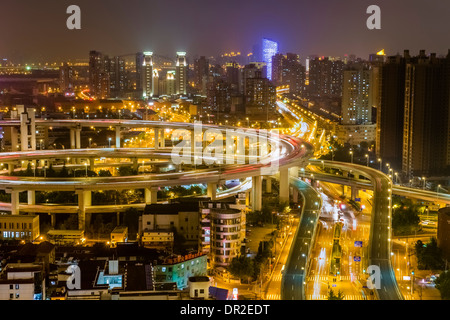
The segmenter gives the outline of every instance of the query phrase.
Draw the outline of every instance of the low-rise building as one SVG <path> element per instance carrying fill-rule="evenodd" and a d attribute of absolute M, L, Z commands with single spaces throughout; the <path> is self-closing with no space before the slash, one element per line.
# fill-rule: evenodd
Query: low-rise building
<path fill-rule="evenodd" d="M 181 290 L 187 288 L 189 277 L 198 276 L 207 276 L 207 256 L 202 253 L 197 253 L 195 254 L 190 254 L 183 256 L 177 256 L 166 258 L 158 262 L 155 269 L 155 283 L 176 283 L 177 288 Z"/>
<path fill-rule="evenodd" d="M 58 245 L 77 245 L 85 243 L 84 230 L 49 230 L 47 234 L 47 240 L 52 243 Z"/>
<path fill-rule="evenodd" d="M 5 240 L 15 239 L 18 240 L 32 241 L 36 239 L 40 236 L 39 225 L 39 216 L 35 215 L 0 215 L 0 239 Z"/>
<path fill-rule="evenodd" d="M 0 300 L 45 300 L 45 278 L 44 280 L 42 265 L 31 263 L 8 263 L 0 275 Z"/>
<path fill-rule="evenodd" d="M 111 233 L 111 237 L 110 242 L 112 247 L 115 247 L 118 242 L 127 242 L 128 238 L 128 227 L 121 226 L 117 226 Z"/>
<path fill-rule="evenodd" d="M 174 242 L 174 233 L 171 231 L 158 230 L 154 231 L 143 231 L 142 235 L 140 239 L 141 241 L 141 245 L 146 248 L 157 249 L 161 249 L 165 250 L 172 251 Z"/>
<path fill-rule="evenodd" d="M 336 132 L 338 143 L 342 144 L 349 143 L 352 145 L 357 145 L 364 141 L 368 143 L 375 141 L 376 135 L 376 124 L 363 124 L 359 125 L 338 125 L 336 128 Z"/>
<path fill-rule="evenodd" d="M 193 276 L 195 277 L 190 277 L 188 280 L 188 285 L 191 299 L 200 300 L 205 300 L 209 298 L 210 279 L 206 276 Z"/>

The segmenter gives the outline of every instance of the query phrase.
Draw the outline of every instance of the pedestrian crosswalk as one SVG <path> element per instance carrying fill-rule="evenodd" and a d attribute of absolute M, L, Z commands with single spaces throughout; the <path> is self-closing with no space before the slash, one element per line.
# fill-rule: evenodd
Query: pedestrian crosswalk
<path fill-rule="evenodd" d="M 307 300 L 328 300 L 328 296 L 326 295 L 308 295 L 307 298 Z M 344 293 L 344 300 L 364 300 L 364 297 L 361 295 L 345 295 Z"/>
<path fill-rule="evenodd" d="M 324 275 L 317 275 L 315 276 L 309 276 L 307 277 L 307 281 L 311 281 L 315 282 L 318 281 L 322 281 L 326 282 L 329 281 L 333 281 L 333 278 L 335 278 L 339 281 L 347 281 L 356 280 L 359 278 L 355 276 L 353 276 L 353 280 L 351 276 L 340 276 L 336 277 Z"/>
<path fill-rule="evenodd" d="M 272 277 L 272 281 L 281 281 L 282 279 L 282 275 L 280 274 L 276 274 L 278 275 L 275 275 Z"/>

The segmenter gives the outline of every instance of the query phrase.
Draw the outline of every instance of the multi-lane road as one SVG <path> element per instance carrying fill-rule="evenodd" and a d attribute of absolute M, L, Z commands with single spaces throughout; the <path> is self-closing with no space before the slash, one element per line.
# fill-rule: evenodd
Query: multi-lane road
<path fill-rule="evenodd" d="M 371 231 L 370 232 L 368 256 L 369 256 L 369 265 L 378 266 L 380 273 L 373 274 L 376 295 L 381 300 L 402 300 L 403 297 L 399 289 L 391 263 L 391 214 L 392 184 L 391 179 L 383 173 L 377 170 L 359 165 L 339 162 L 324 161 L 323 165 L 334 168 L 347 171 L 351 170 L 364 176 L 371 180 L 374 191 L 372 201 Z M 322 161 L 312 160 L 311 163 L 317 165 L 322 165 Z"/>
<path fill-rule="evenodd" d="M 307 273 L 309 262 L 308 258 L 312 247 L 317 229 L 317 225 L 321 210 L 322 201 L 318 192 L 307 183 L 295 177 L 291 177 L 291 184 L 300 191 L 304 200 L 304 205 L 302 209 L 299 226 L 297 230 L 290 250 L 289 257 L 284 269 L 281 287 L 281 300 L 305 300 L 305 288 Z"/>

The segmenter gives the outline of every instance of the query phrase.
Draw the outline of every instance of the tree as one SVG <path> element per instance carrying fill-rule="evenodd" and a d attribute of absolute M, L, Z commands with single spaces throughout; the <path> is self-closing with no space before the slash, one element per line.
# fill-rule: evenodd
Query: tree
<path fill-rule="evenodd" d="M 129 208 L 128 210 L 124 212 L 123 220 L 123 224 L 127 227 L 128 227 L 129 239 L 131 240 L 135 240 L 138 230 L 139 218 L 140 214 L 138 210 L 135 208 Z"/>
<path fill-rule="evenodd" d="M 98 176 L 101 177 L 111 177 L 112 175 L 110 171 L 108 170 L 101 170 L 98 172 Z"/>
<path fill-rule="evenodd" d="M 406 234 L 410 234 L 418 230 L 419 228 L 420 219 L 418 215 L 418 211 L 416 207 L 409 206 L 403 205 L 398 208 L 394 209 L 392 220 L 392 227 L 395 235 Z"/>
<path fill-rule="evenodd" d="M 442 301 L 443 300 L 450 300 L 450 272 L 448 271 L 443 271 L 435 281 L 436 287 L 440 292 Z"/>
<path fill-rule="evenodd" d="M 254 274 L 254 263 L 252 259 L 245 256 L 246 255 L 241 255 L 241 256 L 233 258 L 228 268 L 229 273 L 234 276 L 237 277 L 242 280 L 244 279 L 248 282 L 250 282 L 250 280 Z"/>
<path fill-rule="evenodd" d="M 340 290 L 339 290 L 337 295 L 335 295 L 334 291 L 331 289 L 330 288 L 328 295 L 328 300 L 344 300 L 345 297 L 342 291 Z"/>
<path fill-rule="evenodd" d="M 418 270 L 442 270 L 444 266 L 444 262 L 441 254 L 441 250 L 438 247 L 436 238 L 433 237 L 427 244 L 423 244 L 423 241 L 418 240 L 415 245 L 416 254 L 418 262 Z"/>

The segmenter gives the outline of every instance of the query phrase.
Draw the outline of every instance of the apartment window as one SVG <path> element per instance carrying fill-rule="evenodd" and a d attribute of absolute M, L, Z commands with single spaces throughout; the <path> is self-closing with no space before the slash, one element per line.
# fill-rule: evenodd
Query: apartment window
<path fill-rule="evenodd" d="M 16 293 L 16 299 L 19 299 L 19 295 L 20 297 L 19 293 Z"/>
<path fill-rule="evenodd" d="M 13 299 L 14 296 L 11 292 L 10 297 L 10 299 Z"/>
<path fill-rule="evenodd" d="M 16 290 L 20 289 L 19 288 L 19 284 L 16 284 L 15 287 Z"/>
<path fill-rule="evenodd" d="M 13 288 L 13 286 L 14 285 L 10 284 L 10 290 L 14 289 Z"/>

